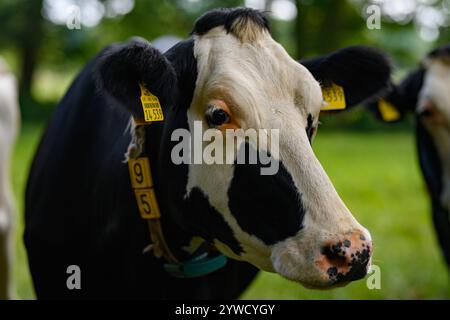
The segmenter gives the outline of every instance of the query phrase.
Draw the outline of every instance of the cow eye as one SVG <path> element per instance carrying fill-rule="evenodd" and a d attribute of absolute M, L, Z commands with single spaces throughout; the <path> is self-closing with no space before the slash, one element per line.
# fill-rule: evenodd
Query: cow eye
<path fill-rule="evenodd" d="M 312 142 L 312 139 L 314 135 L 317 128 L 313 126 L 313 120 L 312 115 L 308 115 L 307 122 L 306 133 L 309 141 Z"/>
<path fill-rule="evenodd" d="M 419 117 L 424 118 L 430 118 L 433 114 L 433 112 L 431 110 L 427 109 L 425 110 L 424 110 L 419 113 Z"/>
<path fill-rule="evenodd" d="M 230 117 L 228 113 L 224 110 L 213 105 L 209 105 L 206 112 L 206 119 L 210 127 L 215 127 L 229 122 L 230 121 Z"/>

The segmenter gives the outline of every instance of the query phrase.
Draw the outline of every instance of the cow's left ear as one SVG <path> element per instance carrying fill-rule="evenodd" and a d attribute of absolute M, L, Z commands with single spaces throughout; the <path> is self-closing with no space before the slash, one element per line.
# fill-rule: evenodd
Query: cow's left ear
<path fill-rule="evenodd" d="M 101 91 L 107 93 L 123 106 L 130 111 L 135 118 L 140 119 L 144 118 L 142 106 L 140 98 L 141 94 L 141 89 L 140 84 L 144 86 L 152 94 L 157 97 L 163 108 L 168 105 L 171 105 L 176 95 L 176 74 L 174 69 L 170 62 L 156 48 L 152 47 L 150 43 L 142 39 L 135 39 L 123 44 L 113 45 L 105 49 L 99 57 L 94 71 L 98 86 Z"/>
<path fill-rule="evenodd" d="M 311 59 L 300 60 L 300 63 L 306 67 L 321 84 L 323 88 L 328 87 L 334 84 L 343 88 L 345 97 L 346 106 L 351 107 L 361 103 L 369 99 L 373 99 L 389 87 L 391 70 L 391 66 L 388 58 L 383 54 L 372 48 L 363 46 L 355 46 L 342 49 L 325 56 Z"/>

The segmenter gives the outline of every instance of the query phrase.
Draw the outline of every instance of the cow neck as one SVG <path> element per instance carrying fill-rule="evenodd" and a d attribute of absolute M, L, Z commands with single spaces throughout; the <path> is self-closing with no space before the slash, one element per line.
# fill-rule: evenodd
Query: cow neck
<path fill-rule="evenodd" d="M 188 259 L 184 261 L 180 261 L 169 247 L 164 235 L 160 217 L 161 217 L 154 188 L 150 163 L 150 155 L 146 149 L 146 141 L 147 127 L 152 123 L 145 123 L 134 121 L 134 128 L 132 136 L 132 141 L 127 153 L 128 162 L 130 167 L 130 178 L 136 195 L 136 199 L 138 207 L 141 212 L 141 217 L 147 221 L 150 237 L 150 244 L 144 248 L 143 253 L 153 252 L 154 256 L 159 259 L 164 259 L 164 269 L 171 275 L 175 277 L 186 278 L 200 277 L 211 273 L 220 269 L 225 266 L 227 259 L 222 253 L 221 255 L 215 246 L 205 241 L 192 253 Z M 138 161 L 145 161 L 148 165 L 148 170 L 142 170 L 141 174 L 148 175 L 142 179 L 150 182 L 145 189 L 134 187 L 132 170 L 130 164 Z M 148 192 L 150 200 L 150 214 L 143 214 L 138 195 Z"/>

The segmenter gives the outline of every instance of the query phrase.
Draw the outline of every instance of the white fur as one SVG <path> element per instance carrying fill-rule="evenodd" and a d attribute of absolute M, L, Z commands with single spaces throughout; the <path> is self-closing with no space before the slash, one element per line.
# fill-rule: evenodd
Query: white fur
<path fill-rule="evenodd" d="M 302 193 L 302 201 L 307 211 L 303 229 L 295 237 L 272 246 L 266 245 L 263 241 L 241 229 L 228 206 L 228 192 L 234 173 L 234 167 L 230 165 L 190 165 L 186 197 L 194 187 L 200 188 L 211 204 L 221 214 L 234 233 L 244 250 L 243 255 L 237 256 L 223 243 L 216 241 L 219 250 L 233 258 L 247 261 L 264 270 L 277 272 L 288 278 L 307 283 L 315 283 L 323 281 L 323 272 L 315 266 L 314 259 L 318 255 L 325 240 L 356 231 L 362 232 L 370 242 L 370 234 L 353 217 L 340 198 L 313 152 L 305 132 L 308 114 L 313 115 L 315 127 L 323 100 L 320 86 L 307 69 L 292 59 L 280 45 L 273 40 L 267 31 L 253 32 L 247 37 L 243 36 L 239 38 L 231 33 L 226 33 L 223 27 L 216 27 L 203 36 L 195 36 L 194 54 L 197 60 L 198 76 L 192 103 L 188 111 L 188 119 L 191 131 L 194 121 L 204 121 L 204 115 L 209 100 L 216 99 L 228 101 L 232 112 L 239 118 L 241 129 L 280 129 L 280 144 L 279 149 L 280 159 L 293 178 L 295 185 Z M 244 30 L 254 30 L 248 27 Z M 257 216 L 254 223 L 258 223 Z M 208 127 L 204 124 L 204 130 Z"/>
<path fill-rule="evenodd" d="M 0 58 L 0 299 L 8 299 L 12 298 L 11 276 L 12 234 L 12 224 L 14 208 L 13 199 L 10 182 L 10 158 L 14 142 L 18 129 L 19 118 L 17 96 L 17 86 L 15 77 L 8 71 L 4 62 Z"/>

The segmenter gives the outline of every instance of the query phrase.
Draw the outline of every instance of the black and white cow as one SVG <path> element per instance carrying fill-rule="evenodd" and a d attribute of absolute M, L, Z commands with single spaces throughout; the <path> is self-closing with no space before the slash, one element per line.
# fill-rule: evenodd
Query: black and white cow
<path fill-rule="evenodd" d="M 12 222 L 14 214 L 14 202 L 10 182 L 10 159 L 12 152 L 19 125 L 19 111 L 17 93 L 17 85 L 15 76 L 9 71 L 5 62 L 0 57 L 0 300 L 12 298 L 11 273 L 12 251 Z"/>
<path fill-rule="evenodd" d="M 267 17 L 257 11 L 245 8 L 212 10 L 198 19 L 190 37 L 174 46 L 163 55 L 147 42 L 137 40 L 110 46 L 90 62 L 76 79 L 59 105 L 38 149 L 30 174 L 26 196 L 26 220 L 25 241 L 35 288 L 38 298 L 103 298 L 107 297 L 162 298 L 233 298 L 238 296 L 253 278 L 259 268 L 311 287 L 331 287 L 364 277 L 370 265 L 373 244 L 369 232 L 356 221 L 340 198 L 313 152 L 310 143 L 317 128 L 319 114 L 324 103 L 320 84 L 314 76 L 324 84 L 333 82 L 345 89 L 347 105 L 351 106 L 377 94 L 387 86 L 391 68 L 383 55 L 364 47 L 350 47 L 327 56 L 298 63 L 270 36 Z M 212 128 L 221 133 L 228 129 L 279 129 L 279 171 L 274 175 L 260 175 L 261 164 L 175 164 L 170 157 L 177 142 L 172 141 L 172 133 L 179 128 L 193 132 L 195 119 L 206 129 Z M 168 246 L 179 261 L 190 259 L 202 243 L 210 244 L 231 259 L 221 270 L 198 278 L 190 279 L 173 277 L 164 270 L 164 260 L 142 251 L 150 239 L 147 223 L 140 218 L 124 157 L 137 150 L 149 155 L 155 189 L 161 213 L 161 223 Z M 165 120 L 146 126 L 137 125 L 144 117 L 141 105 L 139 83 L 160 99 Z M 75 264 L 81 269 L 81 290 L 70 290 L 66 287 L 67 267 Z"/>
<path fill-rule="evenodd" d="M 370 108 L 382 119 L 389 120 L 400 120 L 408 113 L 414 114 L 415 119 L 417 147 L 421 169 L 427 185 L 432 202 L 433 220 L 444 256 L 448 265 L 450 265 L 450 45 L 446 45 L 431 52 L 426 56 L 419 68 L 413 71 L 397 86 L 393 86 L 391 91 L 384 99 L 394 111 L 394 117 L 388 116 L 391 111 L 387 110 L 388 114 L 387 119 L 383 110 L 383 102 L 376 104 L 370 104 Z"/>

